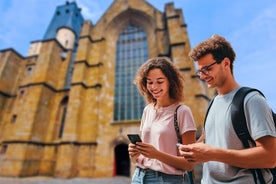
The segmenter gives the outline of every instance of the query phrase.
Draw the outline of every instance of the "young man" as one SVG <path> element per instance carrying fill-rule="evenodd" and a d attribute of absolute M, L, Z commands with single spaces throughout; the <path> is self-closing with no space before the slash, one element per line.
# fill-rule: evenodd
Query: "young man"
<path fill-rule="evenodd" d="M 198 74 L 202 80 L 205 80 L 209 88 L 216 88 L 218 95 L 215 97 L 207 117 L 203 135 L 204 141 L 193 144 L 180 146 L 179 149 L 182 155 L 189 161 L 195 163 L 204 162 L 203 167 L 203 177 L 201 181 L 202 184 L 225 183 L 239 184 L 244 183 L 254 183 L 254 178 L 249 168 L 272 168 L 276 166 L 276 133 L 271 110 L 264 97 L 257 92 L 251 92 L 245 97 L 244 104 L 244 109 L 248 127 L 250 134 L 256 143 L 257 146 L 245 149 L 242 143 L 236 134 L 232 126 L 230 109 L 232 100 L 235 94 L 240 87 L 236 81 L 233 74 L 233 63 L 235 59 L 235 53 L 230 43 L 224 38 L 218 35 L 214 35 L 194 48 L 193 48 L 189 55 L 198 65 Z M 272 175 L 267 169 L 263 169 L 262 172 L 266 183 L 272 183 Z"/>

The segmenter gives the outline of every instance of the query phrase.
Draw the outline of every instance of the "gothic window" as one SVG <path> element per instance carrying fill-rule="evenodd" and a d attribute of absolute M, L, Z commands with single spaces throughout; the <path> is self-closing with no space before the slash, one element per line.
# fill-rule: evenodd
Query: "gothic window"
<path fill-rule="evenodd" d="M 142 113 L 145 103 L 143 97 L 139 93 L 138 89 L 133 83 L 134 78 L 136 74 L 137 70 L 148 58 L 148 51 L 147 36 L 141 27 L 138 27 L 130 24 L 122 30 L 121 34 L 119 35 L 116 47 L 116 63 L 115 86 L 115 106 L 114 121 L 137 120 L 141 118 Z"/>

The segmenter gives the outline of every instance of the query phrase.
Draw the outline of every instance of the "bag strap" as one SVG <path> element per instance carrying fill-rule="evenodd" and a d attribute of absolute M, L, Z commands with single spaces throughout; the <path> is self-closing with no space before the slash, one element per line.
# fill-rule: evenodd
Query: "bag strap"
<path fill-rule="evenodd" d="M 205 130 L 205 126 L 208 114 L 211 107 L 213 103 L 214 99 L 214 97 L 210 102 L 208 107 L 206 113 L 204 121 L 204 128 Z"/>
<path fill-rule="evenodd" d="M 265 96 L 258 90 L 253 88 L 245 87 L 243 87 L 238 90 L 234 96 L 231 107 L 231 118 L 234 130 L 245 148 L 249 148 L 250 146 L 249 142 L 251 142 L 255 147 L 255 142 L 250 135 L 247 127 L 246 120 L 244 112 L 244 99 L 247 94 L 253 91 L 258 91 L 261 95 Z M 265 182 L 264 178 L 260 169 L 251 169 L 252 174 L 254 178 L 255 183 L 257 183 L 257 180 L 256 171 L 261 184 L 265 184 Z"/>
<path fill-rule="evenodd" d="M 182 138 L 180 134 L 178 123 L 177 116 L 177 112 L 178 108 L 182 105 L 178 105 L 176 109 L 175 108 L 174 117 L 174 125 L 178 141 L 178 143 L 181 143 L 182 145 Z M 190 183 L 190 184 L 194 184 L 194 180 L 193 171 L 187 171 Z"/>
<path fill-rule="evenodd" d="M 176 109 L 175 108 L 174 117 L 174 125 L 177 137 L 178 141 L 178 143 L 182 143 L 182 138 L 180 134 L 180 132 L 178 124 L 177 116 L 177 112 L 178 108 L 182 105 L 178 105 Z"/>
<path fill-rule="evenodd" d="M 253 142 L 251 143 L 255 144 L 255 142 L 250 135 L 247 126 L 244 111 L 243 105 L 244 103 L 244 99 L 247 94 L 253 91 L 258 91 L 261 95 L 265 96 L 258 90 L 253 88 L 245 87 L 243 87 L 239 89 L 234 96 L 231 107 L 231 117 L 232 123 L 236 133 L 240 139 L 243 143 L 243 145 L 247 148 L 251 147 L 250 146 L 248 141 Z"/>

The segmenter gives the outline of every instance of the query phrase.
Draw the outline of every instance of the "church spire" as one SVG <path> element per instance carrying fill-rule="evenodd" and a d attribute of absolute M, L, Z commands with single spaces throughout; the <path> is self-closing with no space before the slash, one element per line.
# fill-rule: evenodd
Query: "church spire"
<path fill-rule="evenodd" d="M 56 38 L 64 47 L 68 49 L 72 49 L 75 48 L 75 43 L 78 39 L 83 21 L 84 21 L 84 19 L 80 12 L 81 12 L 81 9 L 77 7 L 76 3 L 75 2 L 71 2 L 71 3 L 67 1 L 65 4 L 57 7 L 53 17 L 43 38 L 45 40 Z"/>

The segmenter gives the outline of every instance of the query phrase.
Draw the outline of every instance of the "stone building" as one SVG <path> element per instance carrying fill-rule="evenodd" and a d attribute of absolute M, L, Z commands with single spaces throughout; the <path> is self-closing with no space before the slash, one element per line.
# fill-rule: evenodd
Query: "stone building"
<path fill-rule="evenodd" d="M 209 97 L 213 95 L 213 91 L 209 91 L 206 86 L 195 74 L 194 64 L 187 56 L 190 49 L 190 44 L 187 32 L 187 27 L 181 9 L 175 8 L 173 3 L 164 4 L 164 12 L 160 11 L 144 0 L 115 0 L 95 25 L 89 20 L 84 20 L 80 9 L 75 2 L 67 2 L 63 5 L 57 7 L 43 39 L 31 42 L 28 55 L 24 57 L 12 48 L 0 50 L 0 176 L 28 176 L 43 175 L 67 178 L 74 177 L 110 177 L 118 175 L 130 176 L 133 166 L 128 157 L 127 146 L 129 142 L 126 136 L 127 133 L 138 133 L 140 117 L 145 103 L 132 81 L 138 67 L 149 58 L 159 56 L 168 56 L 179 68 L 185 78 L 185 99 L 184 103 L 191 107 L 198 128 L 200 129 L 208 103 Z"/>

